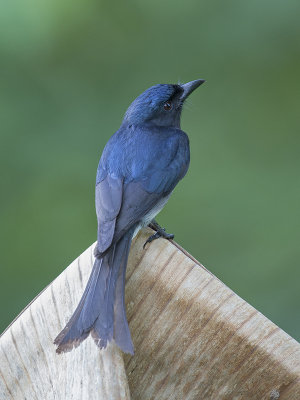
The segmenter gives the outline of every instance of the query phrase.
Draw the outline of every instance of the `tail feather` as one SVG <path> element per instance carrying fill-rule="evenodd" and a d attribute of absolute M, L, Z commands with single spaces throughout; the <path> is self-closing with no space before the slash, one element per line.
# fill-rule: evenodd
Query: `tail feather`
<path fill-rule="evenodd" d="M 80 301 L 75 311 L 66 326 L 56 338 L 54 342 L 58 347 L 56 351 L 58 353 L 70 351 L 73 347 L 77 347 L 90 333 L 97 345 L 101 348 L 105 348 L 110 341 L 114 338 L 118 346 L 125 352 L 133 354 L 133 346 L 127 321 L 126 316 L 124 295 L 125 289 L 125 276 L 128 256 L 133 230 L 124 235 L 102 258 L 96 258 L 91 274 L 84 292 Z"/>
<path fill-rule="evenodd" d="M 117 345 L 126 353 L 134 354 L 134 349 L 130 333 L 126 315 L 125 300 L 125 287 L 126 269 L 128 257 L 129 250 L 130 246 L 127 246 L 127 251 L 123 253 L 123 258 L 122 263 L 120 267 L 119 273 L 116 285 L 116 297 L 114 305 L 114 338 Z"/>
<path fill-rule="evenodd" d="M 118 272 L 120 267 L 118 258 L 115 258 L 115 254 L 116 248 L 112 249 L 112 254 L 110 254 L 109 261 L 105 266 L 106 270 L 106 286 L 103 291 L 104 295 L 103 301 L 100 308 L 96 319 L 93 325 L 93 328 L 91 332 L 94 339 L 97 345 L 101 348 L 105 348 L 108 342 L 112 340 L 113 336 L 114 315 L 113 311 L 115 295 L 115 285 L 117 278 Z M 118 247 L 119 245 L 114 246 Z"/>
<path fill-rule="evenodd" d="M 80 343 L 88 337 L 90 329 L 97 318 L 97 313 L 96 306 L 100 303 L 93 302 L 95 292 L 98 292 L 100 296 L 103 291 L 96 290 L 97 283 L 99 282 L 100 271 L 101 271 L 104 258 L 100 259 L 96 259 L 90 276 L 86 288 L 76 309 L 65 327 L 54 340 L 54 344 L 58 345 L 56 352 L 58 353 L 70 351 L 75 347 L 79 346 Z"/>
<path fill-rule="evenodd" d="M 95 341 L 100 348 L 105 347 L 110 340 L 114 338 L 117 344 L 124 352 L 133 354 L 133 346 L 127 321 L 125 306 L 125 275 L 132 234 L 129 233 L 122 238 L 116 247 L 112 256 L 111 262 L 114 267 L 110 270 L 109 284 L 107 286 L 105 301 L 105 307 L 102 307 L 98 317 L 93 328 L 92 335 Z"/>

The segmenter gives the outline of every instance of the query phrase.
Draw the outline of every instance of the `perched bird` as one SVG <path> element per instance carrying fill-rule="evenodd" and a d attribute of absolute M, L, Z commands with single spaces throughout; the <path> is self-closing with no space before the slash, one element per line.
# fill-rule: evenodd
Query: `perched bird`
<path fill-rule="evenodd" d="M 154 219 L 164 206 L 178 182 L 185 176 L 189 166 L 190 157 L 188 136 L 180 128 L 180 118 L 184 100 L 205 81 L 200 79 L 184 84 L 160 84 L 149 88 L 133 101 L 127 110 L 119 130 L 110 138 L 103 151 L 97 171 L 96 184 L 96 210 L 98 222 L 98 231 L 94 265 L 86 287 L 78 306 L 67 324 L 54 341 L 57 346 L 57 353 L 69 351 L 80 344 L 90 333 L 98 346 L 103 349 L 113 339 L 124 352 L 132 354 L 134 350 L 126 316 L 124 295 L 125 291 L 125 275 L 129 250 L 132 239 L 142 227 L 152 223 L 157 232 L 148 239 L 147 243 L 161 236 L 168 238 L 173 237 L 160 228 Z"/>

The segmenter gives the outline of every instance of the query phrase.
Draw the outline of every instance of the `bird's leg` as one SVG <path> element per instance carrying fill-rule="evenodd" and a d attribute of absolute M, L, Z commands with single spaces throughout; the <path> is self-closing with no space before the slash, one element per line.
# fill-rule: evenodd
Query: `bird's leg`
<path fill-rule="evenodd" d="M 174 234 L 170 234 L 165 231 L 165 228 L 163 228 L 154 220 L 152 220 L 152 221 L 148 226 L 154 230 L 156 231 L 156 233 L 150 236 L 142 247 L 145 248 L 146 244 L 151 242 L 161 237 L 165 238 L 166 239 L 172 239 L 174 238 Z"/>
<path fill-rule="evenodd" d="M 159 234 L 159 237 L 162 237 L 168 239 L 172 239 L 174 238 L 174 234 L 170 234 L 165 231 L 165 228 L 163 228 L 159 225 L 155 219 L 154 218 L 148 226 L 154 230 Z"/>

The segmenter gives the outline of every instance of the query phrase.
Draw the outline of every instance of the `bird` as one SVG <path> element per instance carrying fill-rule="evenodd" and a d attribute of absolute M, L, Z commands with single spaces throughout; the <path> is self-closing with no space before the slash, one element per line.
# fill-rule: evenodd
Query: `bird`
<path fill-rule="evenodd" d="M 205 81 L 201 78 L 184 84 L 157 84 L 147 89 L 132 102 L 126 112 L 120 127 L 111 137 L 105 146 L 100 159 L 96 175 L 95 202 L 98 226 L 97 233 L 97 243 L 94 251 L 95 261 L 87 285 L 76 309 L 64 328 L 54 340 L 57 354 L 69 351 L 76 347 L 91 334 L 97 346 L 103 350 L 112 340 L 124 353 L 135 354 L 126 315 L 125 302 L 125 274 L 131 241 L 140 229 L 150 224 L 157 232 L 150 236 L 145 244 L 160 237 L 169 239 L 174 237 L 158 225 L 155 218 L 167 202 L 176 185 L 185 175 L 189 167 L 190 158 L 189 140 L 187 134 L 180 129 L 180 119 L 183 105 L 187 97 Z"/>

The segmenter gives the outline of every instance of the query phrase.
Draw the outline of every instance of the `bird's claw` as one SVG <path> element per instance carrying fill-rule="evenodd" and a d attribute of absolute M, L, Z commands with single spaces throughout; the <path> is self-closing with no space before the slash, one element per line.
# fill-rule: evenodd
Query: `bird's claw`
<path fill-rule="evenodd" d="M 148 243 L 150 243 L 155 240 L 161 237 L 162 237 L 169 240 L 174 238 L 174 234 L 170 234 L 165 231 L 165 228 L 163 228 L 154 220 L 148 225 L 153 229 L 157 231 L 147 239 L 143 246 L 143 250 L 147 244 Z"/>
<path fill-rule="evenodd" d="M 161 236 L 159 232 L 156 232 L 156 233 L 148 237 L 148 238 L 144 244 L 143 247 L 144 250 L 147 244 L 147 243 L 151 243 L 154 240 L 160 238 L 158 237 L 162 237 Z"/>

